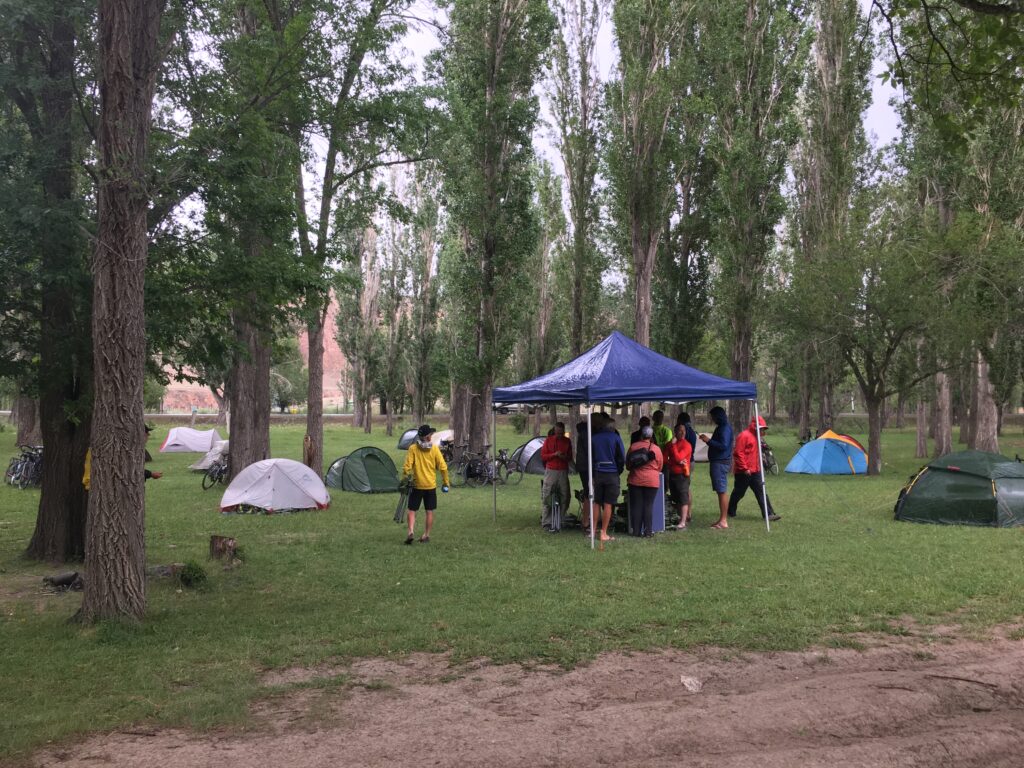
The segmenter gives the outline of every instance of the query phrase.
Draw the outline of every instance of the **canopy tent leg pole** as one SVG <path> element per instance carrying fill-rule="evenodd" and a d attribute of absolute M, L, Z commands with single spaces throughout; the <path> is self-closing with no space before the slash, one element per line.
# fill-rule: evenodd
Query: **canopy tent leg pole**
<path fill-rule="evenodd" d="M 494 470 L 494 476 L 492 477 L 493 499 L 492 522 L 496 523 L 497 487 L 497 471 L 496 462 L 492 459 L 492 466 Z M 497 457 L 496 432 L 496 420 L 497 412 L 492 408 L 492 454 Z"/>
<path fill-rule="evenodd" d="M 588 402 L 587 421 L 588 459 L 588 481 L 587 498 L 590 521 L 590 540 L 592 551 L 595 547 L 595 535 L 594 530 L 595 526 L 594 511 L 594 487 L 592 453 L 593 452 L 592 433 L 592 407 Z"/>
<path fill-rule="evenodd" d="M 762 487 L 762 509 L 767 530 L 770 532 L 770 523 L 767 502 L 766 478 L 763 463 L 763 454 L 761 444 L 761 439 L 760 420 L 757 400 L 754 400 L 754 420 L 757 443 L 759 476 L 760 475 Z"/>

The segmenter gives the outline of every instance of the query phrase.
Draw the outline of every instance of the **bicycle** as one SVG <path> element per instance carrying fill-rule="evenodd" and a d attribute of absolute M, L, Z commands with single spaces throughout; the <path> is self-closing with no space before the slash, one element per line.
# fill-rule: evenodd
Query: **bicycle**
<path fill-rule="evenodd" d="M 29 487 L 37 487 L 41 485 L 43 465 L 43 446 L 20 445 L 21 454 L 12 459 L 5 474 L 5 482 L 22 490 Z"/>
<path fill-rule="evenodd" d="M 495 472 L 502 483 L 513 485 L 518 484 L 523 478 L 524 472 L 518 461 L 510 456 L 507 449 L 499 449 L 498 455 L 494 460 Z"/>
<path fill-rule="evenodd" d="M 766 442 L 762 441 L 761 446 L 763 465 L 766 471 L 774 475 L 778 475 L 780 471 L 779 466 L 772 449 Z"/>
<path fill-rule="evenodd" d="M 227 456 L 223 456 L 212 463 L 207 469 L 202 478 L 202 486 L 203 490 L 208 490 L 218 483 L 226 484 L 229 476 L 229 460 Z"/>

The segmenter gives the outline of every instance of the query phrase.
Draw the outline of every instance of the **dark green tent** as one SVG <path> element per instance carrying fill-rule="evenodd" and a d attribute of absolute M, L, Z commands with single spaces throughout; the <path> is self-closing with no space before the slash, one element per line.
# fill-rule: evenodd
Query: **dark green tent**
<path fill-rule="evenodd" d="M 376 447 L 368 446 L 358 449 L 346 457 L 340 458 L 333 462 L 325 477 L 325 485 L 342 490 L 369 493 L 398 492 L 398 474 L 394 463 L 388 454 Z"/>
<path fill-rule="evenodd" d="M 914 476 L 901 492 L 896 505 L 895 518 L 903 521 L 997 527 L 1014 527 L 1024 525 L 1024 464 L 998 454 L 978 451 L 964 451 L 942 457 L 930 463 Z"/>

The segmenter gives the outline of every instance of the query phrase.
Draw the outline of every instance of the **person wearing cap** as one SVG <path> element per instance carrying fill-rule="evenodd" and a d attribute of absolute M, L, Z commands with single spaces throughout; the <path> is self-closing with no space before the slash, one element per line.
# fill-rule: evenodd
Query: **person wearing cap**
<path fill-rule="evenodd" d="M 569 465 L 573 455 L 572 443 L 565 434 L 565 424 L 558 421 L 541 446 L 541 457 L 545 470 L 542 486 L 542 526 L 546 531 L 557 532 L 559 528 L 553 528 L 551 505 L 552 496 L 556 496 L 563 514 L 568 508 L 570 497 L 570 489 L 568 475 Z"/>
<path fill-rule="evenodd" d="M 759 514 L 764 515 L 766 509 L 768 521 L 775 521 L 781 518 L 774 511 L 765 491 L 761 455 L 758 448 L 757 425 L 762 433 L 769 428 L 763 418 L 758 417 L 756 422 L 752 419 L 747 429 L 742 431 L 737 437 L 733 453 L 734 487 L 728 503 L 728 516 L 735 517 L 738 504 L 748 489 L 752 490 L 758 503 Z"/>
<path fill-rule="evenodd" d="M 418 541 L 422 543 L 429 543 L 433 520 L 437 504 L 437 471 L 442 474 L 442 492 L 447 493 L 449 489 L 449 479 L 448 468 L 439 448 L 433 443 L 431 438 L 435 430 L 426 423 L 418 428 L 416 442 L 408 449 L 402 476 L 412 478 L 412 488 L 409 495 L 407 515 L 408 519 L 408 532 L 404 544 L 411 545 L 414 540 L 415 516 L 421 504 L 426 508 L 425 531 Z"/>

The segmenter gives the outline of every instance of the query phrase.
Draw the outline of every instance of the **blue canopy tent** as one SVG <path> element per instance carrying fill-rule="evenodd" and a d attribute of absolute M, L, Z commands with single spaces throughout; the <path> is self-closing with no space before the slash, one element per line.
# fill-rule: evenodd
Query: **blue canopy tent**
<path fill-rule="evenodd" d="M 619 405 L 650 402 L 679 404 L 693 401 L 743 399 L 753 401 L 757 421 L 756 385 L 749 382 L 740 382 L 713 375 L 661 355 L 616 331 L 575 359 L 541 376 L 514 386 L 494 388 L 492 398 L 494 408 L 511 404 L 546 405 Z M 587 409 L 588 434 L 591 433 L 591 410 Z M 588 487 L 593 488 L 592 475 Z M 594 525 L 591 525 L 592 546 Z"/>

